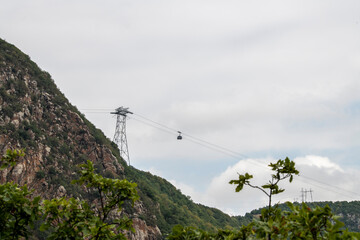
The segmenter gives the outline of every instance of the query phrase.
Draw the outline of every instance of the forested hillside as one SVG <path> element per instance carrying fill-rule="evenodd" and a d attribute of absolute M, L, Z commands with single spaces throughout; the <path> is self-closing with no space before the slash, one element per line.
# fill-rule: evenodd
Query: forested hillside
<path fill-rule="evenodd" d="M 41 70 L 30 58 L 14 46 L 0 39 L 0 150 L 3 154 L 8 149 L 25 149 L 25 156 L 15 168 L 8 172 L 4 172 L 0 177 L 1 183 L 13 181 L 21 185 L 25 184 L 37 194 L 44 198 L 49 198 L 66 196 L 70 197 L 85 198 L 89 197 L 84 190 L 70 182 L 78 177 L 77 165 L 89 159 L 94 163 L 97 173 L 107 177 L 121 179 L 125 178 L 137 183 L 140 199 L 133 208 L 129 205 L 124 214 L 133 219 L 136 232 L 131 238 L 136 239 L 150 239 L 161 238 L 169 232 L 173 226 L 177 224 L 198 226 L 206 230 L 229 227 L 238 228 L 245 219 L 232 217 L 216 209 L 194 203 L 167 181 L 161 178 L 139 170 L 127 165 L 120 156 L 117 146 L 79 112 L 56 86 L 50 74 Z"/>
<path fill-rule="evenodd" d="M 339 201 L 335 202 L 327 201 L 322 202 L 307 202 L 308 207 L 314 208 L 317 206 L 323 207 L 327 205 L 331 208 L 334 214 L 340 217 L 339 220 L 345 223 L 345 227 L 354 232 L 360 232 L 360 201 L 353 201 L 349 202 L 345 201 Z M 244 216 L 244 218 L 251 219 L 255 216 L 259 215 L 262 209 L 258 209 L 252 211 Z M 290 210 L 286 204 L 279 204 L 279 208 L 283 210 Z M 295 205 L 300 205 L 300 203 L 295 203 Z M 238 217 L 241 219 L 242 217 Z"/>
<path fill-rule="evenodd" d="M 200 204 L 196 204 L 190 200 L 166 180 L 146 172 L 142 172 L 131 167 L 127 167 L 125 171 L 128 179 L 133 180 L 139 184 L 141 198 L 145 205 L 151 209 L 154 203 L 158 203 L 157 208 L 153 209 L 152 214 L 156 215 L 157 220 L 151 223 L 156 224 L 166 232 L 170 232 L 172 227 L 178 224 L 197 227 L 206 230 L 214 231 L 218 228 L 237 228 L 250 221 L 246 218 L 240 217 L 231 217 L 217 209 L 213 208 L 210 208 Z M 149 221 L 149 216 L 143 216 Z"/>

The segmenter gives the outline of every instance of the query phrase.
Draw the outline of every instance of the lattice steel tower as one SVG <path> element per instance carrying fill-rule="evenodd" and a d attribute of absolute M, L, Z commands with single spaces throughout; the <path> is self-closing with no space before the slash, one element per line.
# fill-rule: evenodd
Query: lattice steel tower
<path fill-rule="evenodd" d="M 134 114 L 127 109 L 129 108 L 120 107 L 114 110 L 116 111 L 110 113 L 113 114 L 117 115 L 117 120 L 115 132 L 113 141 L 119 146 L 120 150 L 120 156 L 130 165 L 129 151 L 128 148 L 126 133 L 126 122 L 127 114 Z"/>

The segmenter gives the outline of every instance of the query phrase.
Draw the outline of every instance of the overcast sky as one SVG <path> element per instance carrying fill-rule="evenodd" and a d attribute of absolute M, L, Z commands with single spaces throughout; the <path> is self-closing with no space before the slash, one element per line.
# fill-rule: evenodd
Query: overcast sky
<path fill-rule="evenodd" d="M 0 2 L 0 37 L 15 45 L 28 55 L 44 70 L 51 74 L 56 84 L 72 103 L 112 140 L 114 134 L 116 119 L 108 113 L 119 106 L 129 107 L 134 114 L 127 121 L 127 134 L 132 165 L 165 178 L 173 183 L 196 202 L 219 208 L 230 214 L 240 214 L 266 205 L 268 199 L 259 191 L 248 189 L 236 194 L 228 181 L 247 171 L 254 175 L 254 183 L 265 183 L 270 176 L 265 165 L 287 156 L 296 161 L 301 174 L 276 201 L 301 200 L 301 189 L 312 190 L 313 200 L 359 200 L 360 168 L 360 0 L 328 1 L 268 1 L 151 0 L 143 1 L 133 0 L 93 1 L 15 0 Z M 177 130 L 184 133 L 183 141 L 176 140 Z"/>

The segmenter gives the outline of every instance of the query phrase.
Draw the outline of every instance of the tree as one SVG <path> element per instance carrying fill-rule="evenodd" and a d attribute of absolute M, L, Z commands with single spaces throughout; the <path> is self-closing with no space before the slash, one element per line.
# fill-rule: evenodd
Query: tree
<path fill-rule="evenodd" d="M 42 221 L 40 228 L 41 232 L 48 230 L 49 234 L 48 239 L 125 239 L 124 230 L 133 230 L 131 220 L 121 215 L 122 206 L 128 200 L 132 205 L 139 198 L 136 189 L 136 183 L 132 183 L 124 179 L 122 180 L 105 178 L 98 174 L 94 174 L 94 167 L 92 161 L 87 161 L 87 164 L 79 165 L 80 169 L 80 178 L 72 183 L 82 185 L 89 192 L 95 192 L 98 198 L 90 203 L 84 200 L 80 200 L 72 198 L 56 198 L 48 200 L 43 200 L 40 204 L 41 198 L 32 196 L 32 192 L 28 190 L 26 185 L 21 187 L 11 182 L 0 185 L 0 239 L 11 239 L 28 238 L 30 230 L 29 227 L 34 227 L 34 223 L 38 220 Z M 9 150 L 2 156 L 0 164 L 1 169 L 15 166 L 19 158 L 24 155 L 23 151 Z"/>
<path fill-rule="evenodd" d="M 1 157 L 0 164 L 0 170 L 2 170 L 10 166 L 13 167 L 16 165 L 20 157 L 24 156 L 25 155 L 23 150 L 12 150 L 8 149 L 5 154 Z"/>
<path fill-rule="evenodd" d="M 81 185 L 85 185 L 90 191 L 94 191 L 99 195 L 98 199 L 100 202 L 96 207 L 94 213 L 95 217 L 95 226 L 91 229 L 94 239 L 103 239 L 110 236 L 114 237 L 115 232 L 118 232 L 115 238 L 122 236 L 121 230 L 131 230 L 132 221 L 126 217 L 120 218 L 111 218 L 110 213 L 121 212 L 124 201 L 130 201 L 133 206 L 135 201 L 139 199 L 136 189 L 137 184 L 129 182 L 125 179 L 122 180 L 116 179 L 105 178 L 98 174 L 94 174 L 94 167 L 91 161 L 87 160 L 87 164 L 80 165 L 81 169 L 81 177 L 73 182 Z"/>
<path fill-rule="evenodd" d="M 85 239 L 91 237 L 91 228 L 93 225 L 93 213 L 90 208 L 86 201 L 80 201 L 73 198 L 67 199 L 64 197 L 62 198 L 56 198 L 49 200 L 44 200 L 42 203 L 42 214 L 43 223 L 40 228 L 41 231 L 49 230 L 50 234 L 49 233 L 48 239 Z"/>
<path fill-rule="evenodd" d="M 132 183 L 123 178 L 123 180 L 106 178 L 94 173 L 94 167 L 92 161 L 87 161 L 87 164 L 83 164 L 79 165 L 80 169 L 80 178 L 72 182 L 86 187 L 88 192 L 95 192 L 98 197 L 91 205 L 85 201 L 80 201 L 73 198 L 68 199 L 64 198 L 48 200 L 43 201 L 44 221 L 46 222 L 42 225 L 41 230 L 53 229 L 49 239 L 126 239 L 123 230 L 132 230 L 132 221 L 125 217 L 115 216 L 120 212 L 125 201 L 129 201 L 133 204 L 139 198 L 136 191 L 136 183 Z"/>
<path fill-rule="evenodd" d="M 35 222 L 40 216 L 40 197 L 32 198 L 32 192 L 28 190 L 27 186 L 25 185 L 21 187 L 17 184 L 11 182 L 0 185 L 0 239 L 15 239 L 24 238 L 28 239 L 29 233 L 29 226 L 33 227 Z M 20 157 L 24 155 L 23 151 L 19 150 L 7 150 L 6 154 L 1 157 L 0 165 L 0 169 L 4 169 L 10 166 L 14 167 Z"/>
<path fill-rule="evenodd" d="M 269 166 L 275 173 L 271 175 L 271 179 L 268 183 L 261 186 L 255 186 L 250 183 L 250 179 L 254 176 L 247 173 L 243 175 L 238 174 L 240 179 L 236 180 L 232 180 L 228 183 L 237 185 L 235 191 L 238 192 L 242 190 L 245 185 L 261 190 L 264 194 L 268 196 L 268 206 L 267 211 L 264 212 L 263 216 L 265 221 L 269 220 L 273 214 L 274 208 L 272 208 L 272 196 L 281 193 L 285 191 L 285 189 L 281 189 L 278 184 L 279 182 L 288 178 L 291 183 L 293 180 L 293 176 L 299 174 L 299 171 L 295 169 L 295 162 L 291 161 L 287 156 L 284 160 L 279 159 L 276 163 L 270 163 Z"/>

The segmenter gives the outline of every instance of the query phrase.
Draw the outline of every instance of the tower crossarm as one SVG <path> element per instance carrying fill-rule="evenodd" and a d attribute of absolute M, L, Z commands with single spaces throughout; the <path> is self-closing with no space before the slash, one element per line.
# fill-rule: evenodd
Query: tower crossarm
<path fill-rule="evenodd" d="M 113 114 L 125 116 L 128 114 L 133 114 L 133 112 L 130 112 L 128 109 L 130 108 L 119 107 L 115 109 L 115 112 L 111 112 L 111 114 Z"/>

